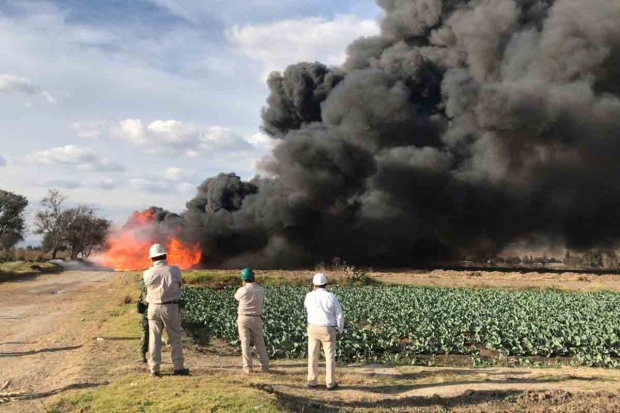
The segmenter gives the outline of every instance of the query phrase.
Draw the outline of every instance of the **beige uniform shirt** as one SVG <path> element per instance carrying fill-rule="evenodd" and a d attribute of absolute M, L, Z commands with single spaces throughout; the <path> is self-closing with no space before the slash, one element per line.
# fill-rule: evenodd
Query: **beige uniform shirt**
<path fill-rule="evenodd" d="M 238 289 L 235 295 L 235 299 L 239 302 L 238 311 L 238 315 L 253 316 L 261 316 L 262 314 L 263 305 L 265 294 L 263 287 L 255 282 L 249 283 Z"/>
<path fill-rule="evenodd" d="M 147 299 L 150 304 L 160 304 L 168 302 L 180 300 L 181 296 L 182 276 L 180 269 L 176 266 L 169 266 L 166 261 L 156 261 L 151 268 L 145 271 L 143 275 L 144 282 L 147 290 Z"/>

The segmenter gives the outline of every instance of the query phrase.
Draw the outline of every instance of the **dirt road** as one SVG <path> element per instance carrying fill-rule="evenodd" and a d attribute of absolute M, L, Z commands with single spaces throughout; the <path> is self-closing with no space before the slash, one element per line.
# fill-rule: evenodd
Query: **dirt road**
<path fill-rule="evenodd" d="M 58 274 L 48 275 L 0 284 L 0 411 L 36 411 L 38 406 L 44 411 L 41 405 L 46 397 L 62 392 L 67 389 L 87 387 L 91 384 L 80 381 L 80 366 L 72 362 L 85 344 L 93 338 L 87 336 L 84 325 L 92 322 L 84 311 L 90 300 L 106 290 L 106 281 L 115 276 L 114 272 L 69 271 Z"/>

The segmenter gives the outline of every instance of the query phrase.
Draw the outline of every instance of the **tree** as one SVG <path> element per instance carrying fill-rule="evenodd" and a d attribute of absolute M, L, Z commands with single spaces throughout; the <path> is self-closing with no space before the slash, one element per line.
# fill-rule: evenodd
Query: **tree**
<path fill-rule="evenodd" d="M 63 211 L 66 228 L 65 241 L 71 253 L 71 259 L 77 259 L 80 254 L 84 258 L 88 258 L 93 251 L 104 246 L 107 233 L 111 225 L 110 221 L 97 217 L 94 209 L 86 205 L 78 205 L 77 207 Z"/>
<path fill-rule="evenodd" d="M 50 189 L 47 196 L 41 200 L 42 209 L 36 213 L 34 222 L 35 228 L 34 234 L 44 235 L 44 245 L 48 251 L 52 251 L 52 258 L 55 259 L 58 251 L 62 250 L 65 236 L 66 224 L 64 221 L 67 215 L 63 215 L 62 205 L 66 198 L 58 189 Z"/>
<path fill-rule="evenodd" d="M 26 228 L 24 213 L 28 203 L 27 197 L 21 196 L 8 191 L 0 190 L 0 247 L 5 251 L 11 248 L 20 241 L 22 241 Z"/>
<path fill-rule="evenodd" d="M 104 246 L 107 233 L 111 225 L 110 221 L 96 216 L 96 210 L 88 205 L 80 204 L 73 208 L 63 209 L 62 205 L 67 198 L 59 191 L 52 189 L 41 202 L 43 209 L 36 214 L 35 220 L 36 234 L 44 234 L 42 245 L 47 251 L 51 251 L 54 259 L 58 252 L 66 249 L 70 251 L 71 259 L 76 259 L 80 256 L 86 259 L 93 252 Z"/>

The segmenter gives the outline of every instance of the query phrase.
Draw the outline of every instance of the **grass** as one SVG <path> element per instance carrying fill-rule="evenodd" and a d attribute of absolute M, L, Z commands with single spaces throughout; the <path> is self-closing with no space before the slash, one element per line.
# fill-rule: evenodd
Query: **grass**
<path fill-rule="evenodd" d="M 183 279 L 186 284 L 194 286 L 217 288 L 229 285 L 241 285 L 240 275 L 238 271 L 224 270 L 192 270 L 183 272 Z M 256 270 L 256 279 L 259 284 L 268 286 L 299 285 L 310 286 L 314 272 L 310 271 L 264 271 Z M 344 285 L 350 283 L 348 276 L 345 272 L 336 272 L 327 274 L 330 285 Z M 369 278 L 371 285 L 381 284 L 379 281 Z"/>
<path fill-rule="evenodd" d="M 156 380 L 145 374 L 134 374 L 125 377 L 111 384 L 76 394 L 63 397 L 51 411 L 56 413 L 75 412 L 196 412 L 226 411 L 231 412 L 282 412 L 277 406 L 273 397 L 252 388 L 244 386 L 240 379 L 229 379 L 220 375 L 202 375 L 198 377 L 166 377 Z"/>
<path fill-rule="evenodd" d="M 46 273 L 56 273 L 62 271 L 62 267 L 50 262 L 35 263 L 22 261 L 15 261 L 13 262 L 8 262 L 0 263 L 0 282 L 13 281 L 21 277 L 34 275 L 38 275 Z"/>

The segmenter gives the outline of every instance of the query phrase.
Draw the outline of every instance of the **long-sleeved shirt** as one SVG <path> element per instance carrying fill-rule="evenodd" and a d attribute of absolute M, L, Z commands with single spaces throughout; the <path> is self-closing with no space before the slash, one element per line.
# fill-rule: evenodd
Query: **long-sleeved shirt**
<path fill-rule="evenodd" d="M 150 304 L 160 304 L 173 301 L 180 300 L 181 296 L 182 276 L 181 270 L 176 266 L 169 266 L 166 261 L 156 261 L 151 268 L 145 271 L 143 275 L 144 282 L 147 289 L 147 299 Z"/>
<path fill-rule="evenodd" d="M 332 293 L 323 288 L 319 288 L 307 294 L 304 305 L 308 314 L 308 324 L 319 326 L 336 327 L 341 334 L 344 329 L 344 319 L 341 306 L 336 296 Z"/>
<path fill-rule="evenodd" d="M 251 316 L 261 316 L 262 314 L 263 305 L 265 294 L 263 287 L 255 282 L 251 282 L 238 289 L 234 297 L 239 302 L 238 311 L 238 315 Z"/>

